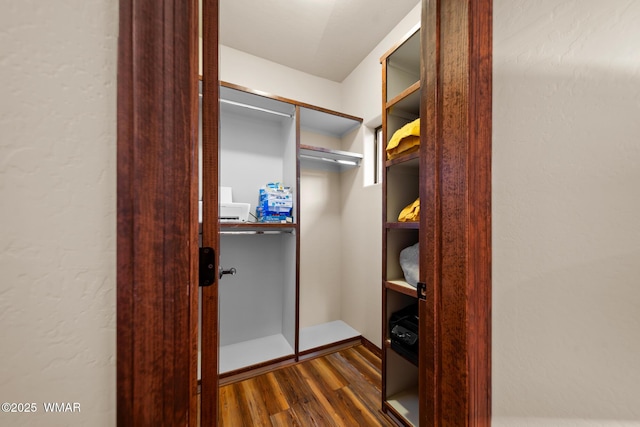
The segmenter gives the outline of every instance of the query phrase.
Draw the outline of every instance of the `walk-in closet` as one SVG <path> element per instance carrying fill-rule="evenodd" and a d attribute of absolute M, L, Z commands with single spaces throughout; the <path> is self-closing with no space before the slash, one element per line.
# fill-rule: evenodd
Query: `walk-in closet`
<path fill-rule="evenodd" d="M 467 99 L 458 99 L 460 110 L 446 104 L 459 95 L 444 75 L 451 64 L 428 55 L 459 55 L 452 50 L 440 51 L 440 42 L 450 50 L 460 41 L 450 42 L 443 34 L 461 34 L 449 27 L 438 34 L 447 5 L 434 9 L 420 2 L 378 45 L 353 73 L 342 82 L 327 82 L 313 77 L 313 84 L 294 78 L 299 73 L 222 44 L 212 51 L 203 37 L 203 56 L 210 61 L 219 58 L 220 68 L 213 69 L 204 62 L 201 84 L 202 97 L 210 101 L 208 113 L 199 115 L 210 126 L 201 141 L 201 245 L 215 255 L 209 263 L 216 277 L 201 290 L 201 301 L 209 301 L 200 309 L 200 357 L 203 415 L 214 418 L 218 410 L 217 387 L 231 385 L 362 344 L 379 363 L 380 376 L 378 404 L 386 422 L 403 426 L 429 426 L 450 409 L 442 409 L 447 402 L 465 406 L 472 399 L 485 410 L 488 399 L 477 388 L 459 383 L 468 371 L 455 360 L 467 360 L 482 368 L 480 385 L 487 379 L 486 330 L 484 279 L 488 258 L 478 257 L 469 265 L 460 248 L 487 230 L 482 219 L 478 231 L 467 220 L 477 221 L 482 210 L 469 208 L 466 180 L 477 159 L 466 157 L 463 146 L 443 135 L 463 135 L 467 122 L 448 123 L 467 107 Z M 481 334 L 469 341 L 467 319 L 482 322 Z M 456 396 L 439 391 L 449 386 L 461 392 Z M 478 250 L 486 250 L 486 241 L 473 240 Z M 474 196 L 487 197 L 479 186 Z M 483 186 L 488 175 L 481 174 L 479 181 Z"/>

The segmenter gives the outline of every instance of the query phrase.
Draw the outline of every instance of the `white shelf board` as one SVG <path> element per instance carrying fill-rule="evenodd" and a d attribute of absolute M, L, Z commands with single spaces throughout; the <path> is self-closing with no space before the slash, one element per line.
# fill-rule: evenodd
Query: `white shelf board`
<path fill-rule="evenodd" d="M 390 283 L 406 288 L 409 290 L 416 290 L 416 286 L 409 284 L 406 280 L 402 279 L 396 279 L 394 280 L 389 280 L 386 282 Z"/>
<path fill-rule="evenodd" d="M 266 113 L 269 111 L 278 114 L 284 114 L 292 117 L 295 113 L 295 106 L 292 104 L 265 96 L 258 95 L 254 93 L 247 92 L 223 86 L 220 86 L 220 98 L 223 103 L 220 107 L 233 109 L 235 107 L 241 108 L 239 104 L 245 105 L 249 108 L 253 107 L 257 108 L 256 112 L 261 112 Z M 235 103 L 230 105 L 224 105 L 224 101 L 229 101 Z"/>
<path fill-rule="evenodd" d="M 299 346 L 300 351 L 306 351 L 315 348 L 353 338 L 361 336 L 359 332 L 341 320 L 337 320 L 326 323 L 312 326 L 300 329 Z"/>
<path fill-rule="evenodd" d="M 413 425 L 415 426 L 419 425 L 419 394 L 417 386 L 416 387 L 405 390 L 387 399 L 387 403 L 397 411 L 403 417 Z"/>
<path fill-rule="evenodd" d="M 338 137 L 342 137 L 349 132 L 361 125 L 362 121 L 339 115 L 317 110 L 311 108 L 300 107 L 300 114 L 301 128 L 327 135 Z"/>
<path fill-rule="evenodd" d="M 219 372 L 223 373 L 243 368 L 278 358 L 295 354 L 294 350 L 282 334 L 277 334 L 220 347 L 219 358 Z"/>
<path fill-rule="evenodd" d="M 387 280 L 387 288 L 396 292 L 400 292 L 406 295 L 418 298 L 417 290 L 417 286 L 414 286 L 402 279 L 398 279 L 396 280 Z"/>

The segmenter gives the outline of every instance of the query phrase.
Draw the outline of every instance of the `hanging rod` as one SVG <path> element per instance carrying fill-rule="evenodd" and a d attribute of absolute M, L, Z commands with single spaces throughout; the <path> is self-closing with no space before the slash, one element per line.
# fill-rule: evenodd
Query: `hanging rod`
<path fill-rule="evenodd" d="M 259 111 L 289 118 L 293 117 L 293 115 L 260 107 L 255 106 L 225 99 L 221 98 L 219 100 L 220 102 L 249 109 Z"/>
<path fill-rule="evenodd" d="M 228 235 L 267 235 L 288 234 L 292 234 L 294 230 L 289 230 L 225 230 L 221 230 L 219 234 Z"/>
<path fill-rule="evenodd" d="M 332 163 L 342 164 L 343 165 L 356 166 L 360 163 L 352 160 L 334 159 L 323 157 L 319 157 L 301 154 L 298 157 L 313 160 L 319 160 Z"/>
<path fill-rule="evenodd" d="M 240 102 L 219 98 L 219 102 L 240 107 L 263 112 L 284 117 L 291 118 L 293 117 L 293 114 L 290 114 L 264 108 L 255 106 L 254 105 L 246 104 Z M 199 97 L 203 97 L 202 93 L 199 93 Z"/>

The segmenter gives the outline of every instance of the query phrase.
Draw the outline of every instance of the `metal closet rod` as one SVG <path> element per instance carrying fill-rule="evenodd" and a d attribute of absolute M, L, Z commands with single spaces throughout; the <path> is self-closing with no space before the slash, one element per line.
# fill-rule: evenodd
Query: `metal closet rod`
<path fill-rule="evenodd" d="M 266 231 L 258 230 L 243 230 L 233 231 L 230 230 L 226 231 L 220 231 L 220 234 L 227 235 L 266 235 L 287 234 L 291 234 L 294 232 L 291 230 L 264 230 Z"/>
<path fill-rule="evenodd" d="M 293 118 L 293 114 L 284 113 L 277 111 L 251 105 L 235 101 L 219 98 L 219 102 L 241 107 L 257 111 L 259 111 L 280 116 L 289 118 Z M 200 92 L 199 97 L 203 96 Z"/>
<path fill-rule="evenodd" d="M 352 166 L 357 166 L 358 162 L 350 160 L 334 159 L 332 159 L 324 157 L 319 157 L 301 154 L 298 157 L 313 160 L 325 161 L 326 162 Z"/>

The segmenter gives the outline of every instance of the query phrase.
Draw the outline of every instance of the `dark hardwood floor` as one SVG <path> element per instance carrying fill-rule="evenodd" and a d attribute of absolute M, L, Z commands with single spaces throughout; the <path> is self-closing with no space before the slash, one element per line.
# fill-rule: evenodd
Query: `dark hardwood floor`
<path fill-rule="evenodd" d="M 222 386 L 220 390 L 220 425 L 226 427 L 248 427 L 267 426 L 280 427 L 383 426 L 394 426 L 380 412 L 381 399 L 380 394 L 380 373 L 381 363 L 379 358 L 361 345 L 358 345 L 242 381 Z"/>

